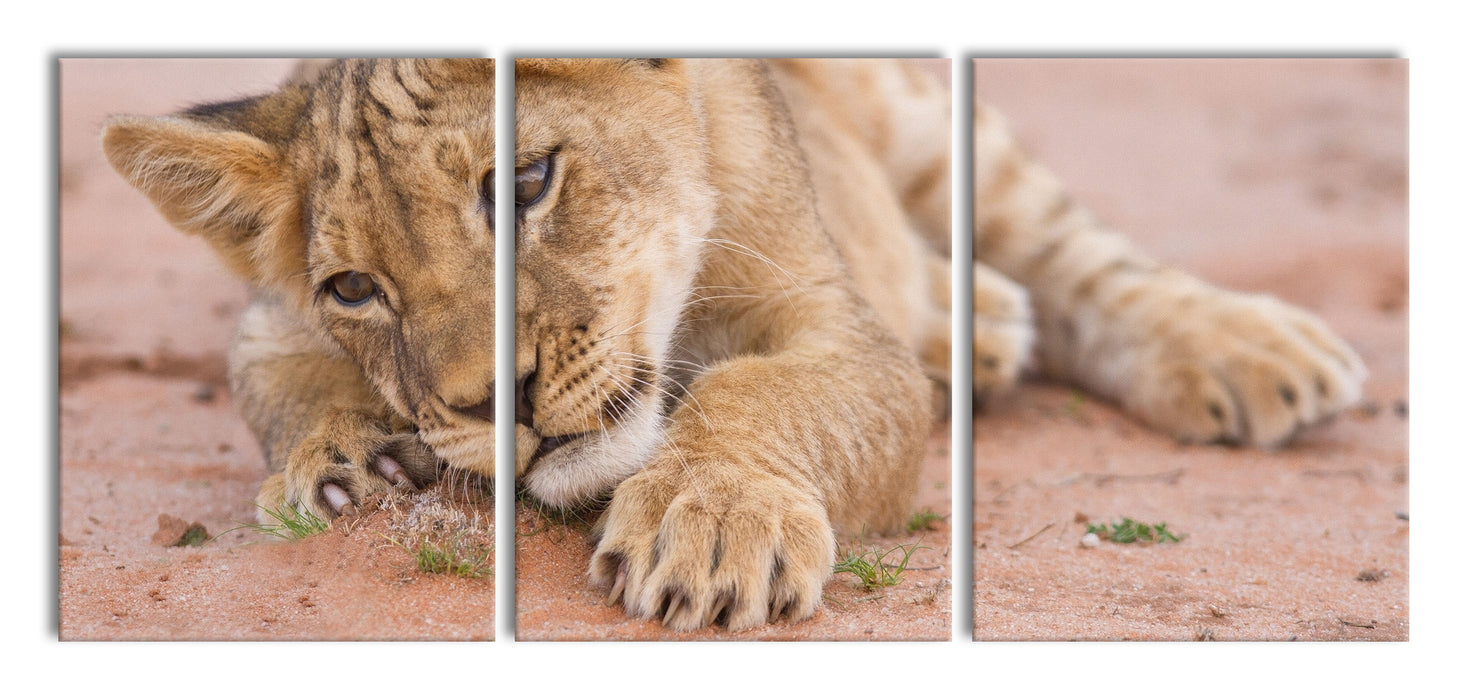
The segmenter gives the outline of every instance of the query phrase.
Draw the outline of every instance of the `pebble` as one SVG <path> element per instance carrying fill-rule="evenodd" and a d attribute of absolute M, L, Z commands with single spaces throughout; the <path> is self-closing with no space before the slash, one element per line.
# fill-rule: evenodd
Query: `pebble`
<path fill-rule="evenodd" d="M 1098 533 L 1090 532 L 1083 536 L 1080 541 L 1080 546 L 1083 548 L 1093 548 L 1099 546 L 1100 540 Z"/>

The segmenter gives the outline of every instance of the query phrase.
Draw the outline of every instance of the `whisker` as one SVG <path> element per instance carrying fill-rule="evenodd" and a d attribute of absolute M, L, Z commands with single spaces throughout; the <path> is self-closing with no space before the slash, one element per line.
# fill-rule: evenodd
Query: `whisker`
<path fill-rule="evenodd" d="M 686 407 L 695 414 L 699 416 L 709 430 L 713 431 L 713 426 L 702 409 L 701 405 L 697 405 L 697 399 L 687 391 L 687 387 L 670 377 L 663 375 L 662 379 L 672 383 L 678 387 L 680 391 L 676 393 L 658 383 L 653 382 L 635 377 L 628 377 L 633 381 L 640 382 L 665 397 L 674 401 L 679 405 Z M 621 384 L 618 377 L 612 375 L 611 380 L 624 390 L 630 390 L 629 386 Z M 614 362 L 609 365 L 621 369 L 635 369 L 635 366 L 622 365 Z"/>
<path fill-rule="evenodd" d="M 785 285 L 775 273 L 783 274 L 797 290 L 803 294 L 805 290 L 801 284 L 799 278 L 763 254 L 743 244 L 728 239 L 714 238 L 707 238 L 703 241 L 727 251 L 748 256 L 763 263 L 772 272 L 772 276 L 780 287 L 788 303 L 793 304 Z"/>

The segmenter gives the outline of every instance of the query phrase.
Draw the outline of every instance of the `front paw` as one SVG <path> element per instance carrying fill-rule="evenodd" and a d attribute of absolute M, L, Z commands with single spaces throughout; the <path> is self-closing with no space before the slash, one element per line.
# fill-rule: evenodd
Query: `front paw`
<path fill-rule="evenodd" d="M 266 525 L 277 520 L 273 514 L 294 510 L 307 512 L 327 520 L 353 512 L 367 495 L 395 487 L 415 489 L 437 479 L 439 460 L 417 437 L 403 426 L 392 426 L 381 420 L 359 412 L 343 412 L 328 419 L 290 452 L 284 472 L 272 476 L 262 486 L 257 502 L 257 519 Z"/>
<path fill-rule="evenodd" d="M 831 574 L 835 553 L 834 534 L 822 505 L 782 479 L 767 476 L 694 484 L 675 465 L 672 471 L 650 468 L 625 481 L 615 490 L 610 506 L 598 526 L 601 535 L 588 572 L 595 583 L 609 587 L 609 605 L 621 600 L 628 615 L 643 619 L 656 619 L 674 630 L 687 631 L 723 622 L 731 632 L 775 621 L 782 616 L 794 622 L 811 616 L 820 602 L 821 587 Z"/>
<path fill-rule="evenodd" d="M 1035 328 L 1029 297 L 1024 288 L 983 264 L 974 264 L 973 380 L 975 405 L 983 408 L 994 397 L 1013 388 L 1029 358 L 1035 338 Z"/>
<path fill-rule="evenodd" d="M 1323 422 L 1358 401 L 1366 368 L 1349 346 L 1313 315 L 1268 297 L 1209 290 L 1211 294 L 1194 299 L 1194 305 L 1167 313 L 1171 317 L 1157 324 L 1159 332 L 1144 349 L 1145 361 L 1122 401 L 1148 423 L 1186 442 L 1225 442 L 1274 448 L 1290 440 L 1303 428 Z"/>

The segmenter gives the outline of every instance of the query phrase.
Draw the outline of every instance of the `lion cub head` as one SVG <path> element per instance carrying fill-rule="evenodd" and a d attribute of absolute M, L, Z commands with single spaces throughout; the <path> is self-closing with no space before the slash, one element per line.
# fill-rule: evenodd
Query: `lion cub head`
<path fill-rule="evenodd" d="M 583 60 L 523 60 L 516 60 L 516 283 L 517 287 L 516 404 L 517 471 L 530 494 L 551 505 L 572 506 L 596 498 L 642 467 L 660 444 L 664 407 L 679 391 L 670 378 L 671 350 L 699 265 L 699 251 L 712 225 L 715 205 L 699 98 L 686 73 L 690 65 L 676 61 Z"/>
<path fill-rule="evenodd" d="M 102 141 L 109 161 L 179 229 L 202 236 L 232 270 L 284 304 L 333 351 L 348 354 L 390 406 L 418 427 L 423 440 L 454 467 L 493 475 L 494 281 L 493 174 L 494 160 L 494 68 L 491 60 L 344 61 L 311 66 L 275 93 L 236 101 L 203 105 L 163 118 L 117 117 L 107 123 Z"/>
<path fill-rule="evenodd" d="M 310 66 L 277 92 L 240 101 L 203 105 L 165 118 L 121 117 L 109 121 L 102 138 L 108 158 L 177 228 L 204 237 L 232 270 L 287 305 L 332 348 L 351 357 L 378 391 L 450 466 L 494 475 L 494 61 L 466 60 L 350 60 Z M 520 60 L 516 66 L 516 461 L 525 489 L 551 506 L 573 506 L 602 495 L 642 466 L 660 440 L 665 402 L 674 395 L 669 354 L 715 211 L 699 101 L 679 61 Z"/>

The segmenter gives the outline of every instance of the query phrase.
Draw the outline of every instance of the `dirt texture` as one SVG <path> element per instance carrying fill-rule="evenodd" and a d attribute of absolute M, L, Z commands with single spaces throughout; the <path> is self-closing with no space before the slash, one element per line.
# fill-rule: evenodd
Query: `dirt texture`
<path fill-rule="evenodd" d="M 1005 113 L 1023 143 L 1072 187 L 1075 197 L 1159 257 L 1224 287 L 1268 293 L 1318 313 L 1360 353 L 1370 372 L 1361 407 L 1275 451 L 1176 445 L 1088 396 L 1033 380 L 974 420 L 974 638 L 981 640 L 1077 639 L 1405 640 L 1409 637 L 1407 315 L 1407 63 L 1387 60 L 1171 61 L 977 60 L 973 68 L 977 95 Z M 1080 546 L 1087 523 L 1116 522 L 1128 516 L 1187 534 L 1181 543 Z"/>

